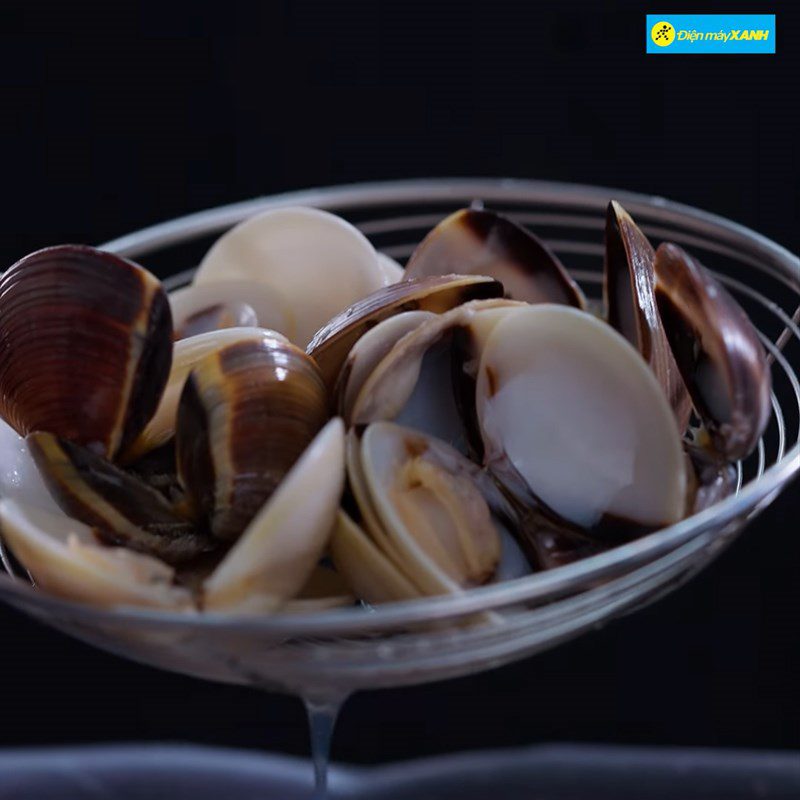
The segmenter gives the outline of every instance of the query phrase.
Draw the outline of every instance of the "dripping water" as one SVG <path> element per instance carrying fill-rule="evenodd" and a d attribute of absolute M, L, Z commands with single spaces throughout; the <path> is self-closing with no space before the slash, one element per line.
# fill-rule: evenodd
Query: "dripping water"
<path fill-rule="evenodd" d="M 303 697 L 309 724 L 310 743 L 312 760 L 314 772 L 314 791 L 311 800 L 328 800 L 328 777 L 332 736 L 340 710 L 346 698 L 345 694 L 326 693 L 321 695 L 315 694 L 308 694 Z"/>

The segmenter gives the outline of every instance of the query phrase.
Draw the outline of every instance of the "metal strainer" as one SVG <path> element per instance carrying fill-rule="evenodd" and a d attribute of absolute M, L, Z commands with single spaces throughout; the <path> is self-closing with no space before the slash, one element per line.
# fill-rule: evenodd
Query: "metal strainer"
<path fill-rule="evenodd" d="M 134 609 L 100 610 L 59 600 L 36 590 L 24 576 L 0 576 L 0 598 L 42 621 L 104 649 L 153 665 L 214 680 L 313 694 L 417 683 L 480 671 L 544 650 L 650 602 L 678 586 L 711 561 L 785 487 L 800 468 L 800 329 L 800 260 L 780 246 L 743 227 L 713 215 L 658 198 L 586 186 L 528 181 L 477 179 L 441 179 L 368 184 L 294 192 L 217 208 L 159 224 L 100 246 L 148 263 L 148 256 L 170 248 L 192 252 L 191 245 L 265 209 L 296 204 L 319 206 L 349 218 L 384 252 L 402 261 L 430 228 L 449 212 L 478 200 L 535 229 L 559 255 L 591 299 L 601 297 L 603 217 L 608 199 L 620 200 L 655 244 L 667 238 L 686 247 L 717 275 L 750 315 L 770 356 L 773 377 L 772 418 L 753 456 L 738 465 L 737 493 L 701 513 L 612 551 L 551 571 L 450 596 L 394 604 L 367 611 L 357 608 L 329 610 L 305 615 L 277 614 L 257 618 L 182 614 Z M 170 289 L 191 279 L 191 269 L 166 281 Z M 6 570 L 13 573 L 12 561 L 4 555 Z"/>

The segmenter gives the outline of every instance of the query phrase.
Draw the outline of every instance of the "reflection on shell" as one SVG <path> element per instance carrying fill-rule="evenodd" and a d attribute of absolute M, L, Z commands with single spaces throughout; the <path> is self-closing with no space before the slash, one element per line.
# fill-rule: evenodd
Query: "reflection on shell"
<path fill-rule="evenodd" d="M 159 282 L 146 270 L 120 257 L 85 246 L 63 245 L 31 253 L 5 272 L 0 281 L 0 413 L 21 435 L 36 430 L 48 431 L 111 457 L 136 437 L 156 408 L 170 368 L 172 332 L 169 304 Z"/>
<path fill-rule="evenodd" d="M 320 329 L 307 347 L 307 352 L 317 361 L 328 388 L 334 387 L 340 371 L 352 347 L 367 331 L 382 321 L 401 313 L 411 311 L 426 311 L 434 313 L 442 313 L 471 300 L 501 297 L 503 289 L 502 285 L 490 277 L 447 275 L 406 281 L 386 287 L 360 300 L 332 319 Z"/>
<path fill-rule="evenodd" d="M 232 343 L 207 355 L 194 366 L 182 393 L 177 417 L 176 448 L 179 475 L 197 514 L 209 518 L 212 533 L 222 540 L 233 540 L 241 533 L 320 429 L 327 418 L 327 398 L 318 369 L 312 360 L 296 347 L 266 336 Z"/>
<path fill-rule="evenodd" d="M 655 264 L 657 279 L 657 301 L 669 341 L 696 410 L 710 434 L 717 450 L 722 457 L 733 460 L 745 457 L 754 449 L 769 420 L 771 379 L 764 349 L 752 324 L 746 314 L 719 282 L 694 259 L 677 245 L 664 243 L 657 250 Z"/>
<path fill-rule="evenodd" d="M 533 303 L 545 302 L 562 303 L 583 309 L 585 303 L 581 290 L 552 251 L 534 235 L 506 217 L 491 211 L 479 209 L 462 209 L 449 216 L 435 227 L 420 244 L 410 258 L 405 272 L 406 278 L 412 278 L 453 273 L 491 276 L 502 283 L 508 298 Z"/>
<path fill-rule="evenodd" d="M 674 410 L 679 429 L 684 432 L 691 413 L 691 402 L 665 335 L 655 298 L 654 249 L 646 237 L 619 203 L 612 201 L 608 206 L 605 233 L 604 293 L 609 323 L 629 341 L 649 364 L 664 390 Z"/>

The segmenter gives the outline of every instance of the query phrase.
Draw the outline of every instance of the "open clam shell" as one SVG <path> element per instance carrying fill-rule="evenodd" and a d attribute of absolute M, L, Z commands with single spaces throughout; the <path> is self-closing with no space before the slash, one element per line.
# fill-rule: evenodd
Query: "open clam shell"
<path fill-rule="evenodd" d="M 179 477 L 196 512 L 209 519 L 212 533 L 220 539 L 233 540 L 242 532 L 327 420 L 327 398 L 322 379 L 313 360 L 298 348 L 269 337 L 262 337 L 232 343 L 207 355 L 197 363 L 190 374 L 182 393 L 177 417 L 176 448 Z"/>
<path fill-rule="evenodd" d="M 36 430 L 49 431 L 111 457 L 136 438 L 156 409 L 170 369 L 172 333 L 170 310 L 165 293 L 155 277 L 129 260 L 85 246 L 64 245 L 33 252 L 7 270 L 0 279 L 0 413 L 21 435 Z"/>
<path fill-rule="evenodd" d="M 752 324 L 744 311 L 721 284 L 697 261 L 677 245 L 663 242 L 657 250 L 655 261 L 657 303 L 672 350 L 697 412 L 707 429 L 720 456 L 729 460 L 741 459 L 753 451 L 770 418 L 771 376 L 764 349 Z"/>
<path fill-rule="evenodd" d="M 677 521 L 684 515 L 686 496 L 686 474 L 680 435 L 670 407 L 654 375 L 632 347 L 610 327 L 586 313 L 563 306 L 542 305 L 514 310 L 496 325 L 484 347 L 476 387 L 476 408 L 484 444 L 486 463 L 508 491 L 525 507 L 534 507 L 560 524 L 603 540 L 622 541 Z"/>
<path fill-rule="evenodd" d="M 288 474 L 278 489 L 255 516 L 237 542 L 203 585 L 203 607 L 208 610 L 244 613 L 261 613 L 274 610 L 296 595 L 308 581 L 327 545 L 333 529 L 345 479 L 344 454 L 344 428 L 340 419 L 332 419 L 319 433 Z"/>
<path fill-rule="evenodd" d="M 470 382 L 468 374 L 478 372 L 472 365 L 492 328 L 508 310 L 526 306 L 512 301 L 499 298 L 491 300 L 472 301 L 423 321 L 411 332 L 399 340 L 371 371 L 355 394 L 348 420 L 352 424 L 363 425 L 380 420 L 393 420 L 438 437 L 461 450 L 466 450 L 465 436 L 471 433 L 469 426 L 474 415 L 474 379 Z M 458 343 L 457 349 L 452 348 L 455 336 Z M 344 393 L 350 391 L 349 381 Z"/>
<path fill-rule="evenodd" d="M 360 300 L 332 319 L 318 331 L 306 350 L 316 361 L 320 368 L 327 386 L 332 389 L 335 385 L 340 371 L 354 344 L 369 330 L 382 321 L 404 312 L 413 311 L 426 311 L 434 313 L 442 313 L 471 300 L 501 297 L 503 286 L 494 279 L 482 276 L 445 275 L 405 281 L 384 288 Z"/>
<path fill-rule="evenodd" d="M 673 408 L 680 431 L 685 430 L 691 413 L 691 401 L 667 340 L 655 299 L 655 273 L 654 269 L 655 251 L 647 238 L 620 204 L 613 200 L 608 206 L 605 233 L 605 274 L 604 291 L 608 322 L 634 346 L 648 363 L 662 386 Z"/>
<path fill-rule="evenodd" d="M 191 609 L 192 597 L 186 589 L 173 585 L 174 573 L 171 567 L 155 558 L 137 553 L 125 548 L 107 547 L 97 544 L 89 527 L 66 516 L 31 507 L 12 499 L 0 499 L 0 534 L 21 564 L 26 568 L 41 589 L 63 598 L 103 607 L 131 605 L 169 609 Z"/>
<path fill-rule="evenodd" d="M 343 511 L 339 511 L 330 546 L 331 557 L 337 569 L 352 588 L 356 596 L 372 604 L 407 600 L 423 597 L 422 593 L 381 550 L 356 522 Z"/>
<path fill-rule="evenodd" d="M 180 563 L 212 549 L 217 545 L 212 539 L 196 531 L 193 522 L 185 517 L 157 491 L 135 476 L 125 472 L 92 451 L 43 431 L 29 434 L 26 441 L 43 479 L 55 500 L 65 513 L 91 526 L 101 541 L 156 556 L 170 563 Z"/>
<path fill-rule="evenodd" d="M 548 302 L 565 304 L 583 308 L 585 303 L 581 290 L 552 251 L 534 235 L 506 217 L 491 211 L 471 208 L 457 211 L 438 224 L 422 241 L 409 259 L 405 272 L 407 279 L 452 273 L 488 275 L 503 283 L 508 298 L 533 303 Z"/>
<path fill-rule="evenodd" d="M 422 323 L 437 316 L 431 312 L 419 311 L 408 311 L 382 321 L 368 331 L 354 344 L 339 374 L 334 392 L 334 403 L 345 420 L 350 418 L 352 408 L 363 385 L 377 365 L 404 336 L 414 330 Z"/>
<path fill-rule="evenodd" d="M 255 281 L 274 288 L 294 313 L 295 331 L 292 341 L 304 348 L 316 331 L 339 312 L 383 286 L 386 280 L 373 247 L 360 231 L 344 220 L 330 213 L 315 208 L 294 207 L 270 210 L 244 221 L 220 237 L 203 259 L 195 277 L 195 285 L 234 281 Z"/>
<path fill-rule="evenodd" d="M 278 288 L 254 281 L 221 281 L 202 285 L 193 284 L 170 293 L 168 297 L 171 308 L 176 339 L 183 339 L 213 330 L 235 327 L 259 327 L 276 331 L 291 339 L 295 336 L 294 315 L 287 301 Z"/>
<path fill-rule="evenodd" d="M 171 367 L 167 382 L 156 410 L 151 419 L 136 439 L 119 458 L 123 463 L 130 464 L 152 451 L 163 446 L 174 437 L 177 413 L 180 397 L 189 374 L 194 367 L 206 356 L 238 342 L 257 341 L 269 339 L 287 343 L 286 337 L 276 331 L 258 328 L 244 327 L 246 328 L 228 328 L 197 335 L 175 342 Z"/>
<path fill-rule="evenodd" d="M 475 466 L 446 444 L 416 431 L 386 422 L 379 422 L 367 427 L 359 441 L 355 470 L 350 472 L 353 455 L 348 464 L 350 481 L 360 487 L 356 494 L 361 512 L 365 511 L 373 543 L 396 569 L 423 594 L 431 595 L 454 592 L 486 582 L 493 576 L 500 557 L 501 543 L 488 506 L 473 478 Z M 361 543 L 359 559 L 373 560 Z"/>

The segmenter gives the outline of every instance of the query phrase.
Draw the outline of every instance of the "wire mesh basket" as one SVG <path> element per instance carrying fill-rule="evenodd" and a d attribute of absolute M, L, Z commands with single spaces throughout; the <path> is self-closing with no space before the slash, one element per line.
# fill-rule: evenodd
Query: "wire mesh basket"
<path fill-rule="evenodd" d="M 358 689 L 417 683 L 480 671 L 547 649 L 661 597 L 702 569 L 785 487 L 800 468 L 800 384 L 796 373 L 800 362 L 800 259 L 756 233 L 719 217 L 658 198 L 594 187 L 531 181 L 480 179 L 440 179 L 368 184 L 300 191 L 217 208 L 153 226 L 100 246 L 149 264 L 169 251 L 190 264 L 210 238 L 254 213 L 284 205 L 314 205 L 340 214 L 358 226 L 382 252 L 402 261 L 430 228 L 449 212 L 477 200 L 536 230 L 558 254 L 590 298 L 602 297 L 602 237 L 607 201 L 619 199 L 653 241 L 670 240 L 685 246 L 716 274 L 749 313 L 769 354 L 773 379 L 772 414 L 769 426 L 753 455 L 738 465 L 736 493 L 691 518 L 615 549 L 557 569 L 448 596 L 391 604 L 366 611 L 361 608 L 335 609 L 301 615 L 280 613 L 257 618 L 201 614 L 192 615 L 133 609 L 101 610 L 59 600 L 37 591 L 24 577 L 0 576 L 0 598 L 48 624 L 102 648 L 159 667 L 216 680 L 308 694 L 325 691 L 345 694 Z M 191 269 L 166 281 L 168 288 L 180 287 L 191 279 Z"/>

